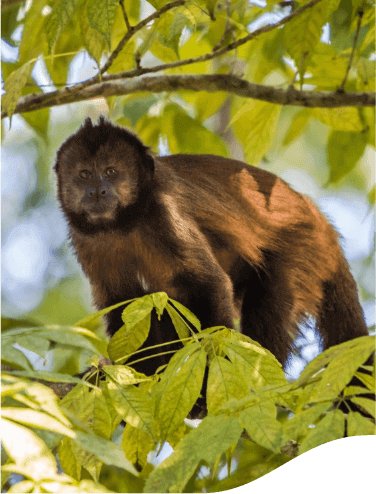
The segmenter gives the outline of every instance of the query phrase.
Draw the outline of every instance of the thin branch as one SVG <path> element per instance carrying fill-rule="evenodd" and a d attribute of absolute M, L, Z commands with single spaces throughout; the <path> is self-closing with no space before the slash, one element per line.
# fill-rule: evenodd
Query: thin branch
<path fill-rule="evenodd" d="M 136 77 L 142 75 L 170 69 L 211 60 L 235 49 L 262 34 L 275 29 L 285 24 L 297 16 L 301 14 L 307 9 L 313 7 L 322 0 L 312 0 L 277 23 L 259 28 L 248 35 L 226 46 L 208 54 L 197 57 L 174 62 L 168 64 L 164 64 L 143 68 L 139 67 L 128 71 L 115 74 L 107 75 L 102 76 L 102 81 L 112 81 L 118 79 L 123 79 Z M 172 5 L 175 6 L 185 3 L 181 0 L 176 2 L 172 2 L 166 5 L 161 9 L 150 16 L 133 27 L 133 33 L 131 34 L 127 33 L 121 41 L 116 49 L 105 66 L 101 69 L 100 74 L 103 74 L 107 69 L 106 65 L 111 61 L 112 62 L 125 44 L 130 38 L 132 34 L 152 20 L 152 16 L 159 16 L 164 12 L 167 7 L 172 8 Z M 81 92 L 84 88 L 97 83 L 100 81 L 100 76 L 98 73 L 95 77 L 71 87 L 66 87 L 65 92 L 72 94 Z"/>
<path fill-rule="evenodd" d="M 139 31 L 150 22 L 158 18 L 163 14 L 168 11 L 174 8 L 185 4 L 185 0 L 175 0 L 165 5 L 159 10 L 155 12 L 140 22 L 136 25 L 128 28 L 128 31 L 120 41 L 116 49 L 112 52 L 107 61 L 101 69 L 99 74 L 90 80 L 92 84 L 93 83 L 97 82 L 102 74 L 108 70 L 116 58 L 129 40 L 135 33 Z"/>
<path fill-rule="evenodd" d="M 297 16 L 303 13 L 306 9 L 311 8 L 323 0 L 311 0 L 311 1 L 282 19 L 277 23 L 264 26 L 256 30 L 242 38 L 228 45 L 213 52 L 197 57 L 178 61 L 167 64 L 163 64 L 151 67 L 144 68 L 141 70 L 135 69 L 120 73 L 113 74 L 111 80 L 128 78 L 150 73 L 154 73 L 159 71 L 171 69 L 196 63 L 205 62 L 220 56 L 221 55 L 235 49 L 260 35 L 273 30 L 285 24 Z M 104 76 L 102 80 L 106 80 L 106 76 Z"/>
<path fill-rule="evenodd" d="M 364 12 L 364 2 L 360 7 L 357 13 L 358 15 L 358 20 L 356 32 L 354 38 L 352 50 L 347 68 L 345 76 L 339 89 L 340 92 L 343 92 L 346 84 L 350 69 L 351 69 L 352 64 L 355 51 L 358 38 L 361 26 L 361 23 Z"/>
<path fill-rule="evenodd" d="M 296 71 L 290 84 L 289 87 L 294 87 L 298 74 L 302 74 L 301 73 L 303 69 L 304 62 L 308 54 L 308 51 L 307 51 L 305 52 L 304 52 L 300 61 L 298 69 Z M 300 82 L 302 86 L 303 81 L 301 79 Z"/>
<path fill-rule="evenodd" d="M 124 0 L 119 0 L 119 1 L 122 11 L 125 23 L 127 27 L 128 32 L 131 31 L 132 28 L 129 21 L 124 5 Z"/>
<path fill-rule="evenodd" d="M 226 0 L 226 11 L 227 15 L 226 17 L 225 28 L 223 34 L 221 38 L 213 49 L 213 51 L 219 50 L 218 49 L 222 46 L 226 39 L 229 34 L 233 34 L 232 31 L 229 19 L 230 19 L 230 0 Z M 233 36 L 233 39 L 235 39 L 235 36 Z"/>
<path fill-rule="evenodd" d="M 228 74 L 213 74 L 211 75 L 169 75 L 146 77 L 130 80 L 120 80 L 105 81 L 86 87 L 75 93 L 70 92 L 65 89 L 47 93 L 30 94 L 21 98 L 16 107 L 14 113 L 23 113 L 85 100 L 101 96 L 106 97 L 124 95 L 140 92 L 149 92 L 153 93 L 172 92 L 181 90 L 204 91 L 210 92 L 223 91 L 245 97 L 282 105 L 310 107 L 332 108 L 348 106 L 358 107 L 375 106 L 375 92 L 357 93 L 321 92 L 309 91 L 297 91 L 293 88 L 284 89 L 251 83 L 237 76 Z M 2 118 L 6 117 L 8 113 L 2 112 Z"/>

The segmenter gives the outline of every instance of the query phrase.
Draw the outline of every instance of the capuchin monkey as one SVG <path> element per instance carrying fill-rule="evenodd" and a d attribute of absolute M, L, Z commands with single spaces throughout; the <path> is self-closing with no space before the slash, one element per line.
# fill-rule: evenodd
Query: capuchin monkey
<path fill-rule="evenodd" d="M 97 310 L 149 293 L 163 291 L 188 308 L 200 319 L 203 328 L 215 326 L 234 327 L 234 319 L 240 316 L 241 331 L 274 354 L 281 364 L 285 365 L 293 345 L 293 335 L 309 315 L 315 318 L 322 341 L 323 349 L 368 334 L 358 297 L 356 285 L 338 242 L 338 235 L 327 220 L 307 197 L 291 189 L 284 181 L 273 174 L 242 162 L 213 155 L 179 154 L 157 158 L 133 133 L 112 124 L 101 117 L 97 126 L 88 118 L 80 129 L 63 143 L 58 152 L 55 166 L 58 182 L 58 198 L 69 224 L 71 241 L 83 270 L 90 281 Z M 169 319 L 153 317 L 150 333 L 143 347 L 176 340 L 177 335 Z M 165 355 L 135 363 L 136 370 L 151 375 L 171 357 Z M 107 332 L 111 336 L 123 325 L 121 314 L 124 306 L 107 314 Z"/>

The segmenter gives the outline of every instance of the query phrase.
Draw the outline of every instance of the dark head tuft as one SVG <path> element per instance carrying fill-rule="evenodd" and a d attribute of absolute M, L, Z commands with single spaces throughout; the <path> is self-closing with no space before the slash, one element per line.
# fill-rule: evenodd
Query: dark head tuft
<path fill-rule="evenodd" d="M 145 153 L 148 149 L 133 133 L 123 128 L 114 125 L 110 122 L 105 120 L 104 116 L 100 116 L 98 124 L 94 126 L 90 118 L 86 119 L 83 126 L 80 129 L 73 137 L 80 139 L 88 151 L 93 155 L 95 155 L 101 146 L 117 142 L 122 141 L 137 149 L 140 153 Z"/>

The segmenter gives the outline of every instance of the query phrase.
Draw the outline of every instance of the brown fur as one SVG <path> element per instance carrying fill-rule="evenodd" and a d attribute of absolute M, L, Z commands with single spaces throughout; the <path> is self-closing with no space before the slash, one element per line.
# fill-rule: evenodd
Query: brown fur
<path fill-rule="evenodd" d="M 95 302 L 98 309 L 148 293 L 163 291 L 192 310 L 206 327 L 221 325 L 232 327 L 234 318 L 240 313 L 242 331 L 271 351 L 282 364 L 286 363 L 292 344 L 291 334 L 309 315 L 315 317 L 325 348 L 368 333 L 358 298 L 356 285 L 339 245 L 337 233 L 307 197 L 294 191 L 282 180 L 273 174 L 238 161 L 211 155 L 177 155 L 153 158 L 147 148 L 132 134 L 101 119 L 97 127 L 88 119 L 83 127 L 63 144 L 58 152 L 56 166 L 60 204 L 69 221 L 71 238 L 79 261 L 92 286 Z M 160 324 L 155 318 L 146 346 L 176 338 L 173 328 L 167 323 Z M 112 336 L 122 325 L 119 309 L 108 316 L 108 332 Z M 150 373 L 166 361 L 152 359 L 140 363 L 138 370 Z M 80 179 L 78 173 L 84 169 L 92 172 L 91 179 Z M 116 177 L 104 175 L 109 166 L 116 170 Z"/>

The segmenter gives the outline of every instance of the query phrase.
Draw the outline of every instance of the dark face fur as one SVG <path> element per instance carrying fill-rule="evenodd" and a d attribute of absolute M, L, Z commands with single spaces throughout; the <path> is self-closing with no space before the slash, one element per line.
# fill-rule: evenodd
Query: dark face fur
<path fill-rule="evenodd" d="M 86 120 L 84 126 L 64 143 L 58 151 L 55 168 L 58 178 L 58 195 L 61 205 L 71 224 L 87 232 L 91 229 L 114 228 L 119 222 L 119 217 L 127 216 L 126 212 L 137 204 L 141 190 L 150 179 L 153 171 L 153 159 L 147 152 L 148 150 L 135 136 L 124 129 L 115 126 L 101 118 L 98 126 L 93 126 L 90 119 Z"/>

